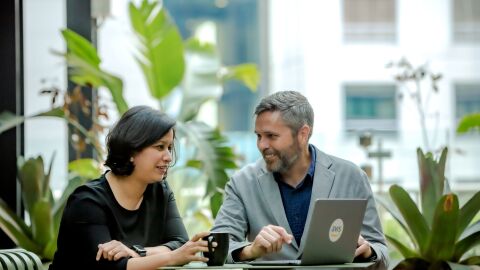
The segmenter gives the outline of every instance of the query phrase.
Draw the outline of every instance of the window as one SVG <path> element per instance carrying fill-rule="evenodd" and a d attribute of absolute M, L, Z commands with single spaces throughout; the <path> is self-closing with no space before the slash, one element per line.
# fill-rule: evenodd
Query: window
<path fill-rule="evenodd" d="M 344 0 L 343 3 L 343 33 L 344 41 L 353 43 L 360 42 L 381 42 L 394 43 L 396 40 L 396 0 Z"/>
<path fill-rule="evenodd" d="M 252 0 L 219 0 L 215 1 L 209 0 L 164 0 L 163 2 L 173 17 L 183 37 L 188 38 L 192 36 L 199 24 L 208 21 L 214 23 L 216 41 L 223 65 L 234 65 L 247 62 L 256 63 L 260 70 L 260 32 L 262 20 L 262 10 L 260 1 Z M 253 126 L 253 116 L 254 107 L 261 93 L 261 89 L 254 93 L 238 82 L 230 81 L 224 85 L 224 92 L 218 106 L 218 115 L 212 117 L 218 118 L 218 125 L 225 131 L 251 131 Z"/>
<path fill-rule="evenodd" d="M 476 43 L 480 42 L 480 1 L 476 0 L 452 0 L 453 12 L 453 39 L 455 43 Z"/>
<path fill-rule="evenodd" d="M 470 83 L 468 84 L 464 83 L 455 84 L 455 93 L 456 107 L 456 111 L 455 115 L 457 123 L 464 116 L 468 114 L 480 112 L 480 83 Z"/>
<path fill-rule="evenodd" d="M 387 84 L 344 84 L 345 102 L 345 129 L 348 131 L 368 130 L 384 132 L 391 132 L 397 130 L 397 110 L 395 94 L 396 90 L 395 85 Z"/>

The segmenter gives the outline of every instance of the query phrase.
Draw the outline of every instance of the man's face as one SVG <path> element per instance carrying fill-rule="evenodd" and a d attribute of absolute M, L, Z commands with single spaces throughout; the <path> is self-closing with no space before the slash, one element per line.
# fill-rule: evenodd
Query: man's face
<path fill-rule="evenodd" d="M 298 159 L 301 150 L 298 139 L 297 137 L 292 135 L 292 131 L 284 122 L 279 111 L 267 111 L 258 115 L 255 122 L 255 132 L 257 135 L 257 146 L 265 161 L 268 171 L 282 173 L 288 171 L 291 167 Z"/>

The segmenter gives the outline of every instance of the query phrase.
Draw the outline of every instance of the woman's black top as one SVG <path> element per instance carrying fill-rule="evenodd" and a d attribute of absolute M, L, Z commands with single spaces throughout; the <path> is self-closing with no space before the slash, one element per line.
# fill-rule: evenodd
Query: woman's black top
<path fill-rule="evenodd" d="M 103 258 L 96 262 L 96 256 L 99 244 L 115 240 L 119 241 L 128 247 L 135 244 L 150 247 L 163 245 L 173 250 L 180 247 L 189 239 L 176 205 L 174 196 L 167 183 L 164 181 L 148 185 L 144 194 L 143 200 L 138 210 L 128 210 L 124 208 L 117 202 L 104 174 L 98 179 L 91 181 L 75 190 L 70 196 L 66 205 L 60 225 L 57 250 L 49 270 L 68 269 L 126 269 L 128 258 L 123 258 L 117 261 L 109 261 Z"/>

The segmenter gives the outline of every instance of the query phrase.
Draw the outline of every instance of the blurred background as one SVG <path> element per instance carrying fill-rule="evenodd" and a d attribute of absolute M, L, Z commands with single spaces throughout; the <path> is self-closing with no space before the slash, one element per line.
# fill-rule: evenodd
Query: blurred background
<path fill-rule="evenodd" d="M 445 175 L 454 191 L 467 198 L 480 189 L 480 136 L 477 131 L 459 135 L 456 131 L 460 119 L 470 113 L 480 112 L 480 0 L 339 0 L 329 1 L 295 0 L 163 0 L 164 4 L 183 39 L 195 36 L 200 40 L 215 45 L 223 65 L 255 64 L 261 76 L 255 91 L 250 91 L 245 84 L 235 81 L 226 81 L 216 98 L 203 104 L 196 118 L 221 130 L 239 157 L 235 162 L 240 167 L 259 158 L 253 127 L 253 109 L 262 97 L 276 91 L 295 90 L 304 94 L 315 109 L 315 125 L 311 142 L 324 152 L 352 161 L 368 171 L 374 192 L 385 193 L 391 184 L 400 184 L 413 194 L 418 193 L 417 147 L 438 154 L 442 147 L 448 146 L 449 152 Z M 66 45 L 59 30 L 66 28 L 68 19 L 75 17 L 75 10 L 68 9 L 68 0 L 23 0 L 22 20 L 23 24 L 23 109 L 25 115 L 33 115 L 51 108 L 51 97 L 39 94 L 43 88 L 68 89 L 66 61 L 51 51 L 66 51 Z M 91 33 L 101 59 L 101 67 L 123 79 L 123 95 L 129 106 L 146 105 L 159 108 L 159 101 L 150 95 L 141 71 L 136 64 L 134 34 L 129 20 L 127 0 L 91 0 Z M 69 152 L 67 123 L 61 119 L 35 118 L 24 122 L 24 157 L 42 156 L 48 161 L 55 154 L 50 183 L 55 196 L 59 197 L 67 184 Z M 203 182 L 184 176 L 171 181 L 190 234 L 210 226 L 212 217 L 208 211 Z M 107 129 L 119 118 L 110 92 L 98 90 L 99 104 L 110 117 L 99 120 Z M 174 90 L 170 103 L 162 108 L 174 115 L 179 109 Z M 206 219 L 202 226 L 195 222 L 200 218 Z M 103 130 L 99 141 L 103 143 L 105 134 Z"/>
<path fill-rule="evenodd" d="M 451 148 L 446 176 L 453 187 L 466 190 L 480 188 L 480 141 L 478 135 L 457 135 L 455 131 L 459 119 L 466 114 L 480 111 L 480 0 L 411 1 L 405 0 L 283 1 L 229 0 L 168 0 L 163 2 L 184 37 L 190 37 L 197 31 L 202 31 L 201 37 L 217 44 L 224 64 L 257 63 L 261 73 L 261 81 L 257 92 L 251 93 L 238 83 L 227 83 L 222 97 L 202 116 L 206 122 L 218 125 L 228 136 L 236 150 L 242 155 L 241 166 L 258 158 L 253 131 L 253 109 L 262 96 L 281 90 L 297 90 L 307 96 L 315 110 L 315 126 L 311 142 L 324 151 L 352 161 L 359 165 L 371 167 L 371 180 L 374 185 L 382 178 L 385 183 L 399 183 L 416 188 L 418 176 L 415 151 L 416 147 L 426 147 L 422 137 L 420 118 L 415 100 L 403 88 L 408 87 L 395 80 L 396 72 L 386 64 L 406 59 L 415 66 L 425 65 L 430 71 L 443 75 L 438 82 L 438 91 L 433 91 L 428 82 L 422 82 L 422 91 L 431 92 L 429 104 L 425 106 L 425 121 L 431 150 L 436 151 L 443 145 Z M 66 27 L 66 3 L 62 0 L 24 0 L 25 115 L 30 115 L 44 110 L 50 106 L 50 98 L 38 95 L 41 88 L 52 85 L 66 89 L 66 69 L 61 59 L 51 53 L 51 49 L 65 51 L 65 46 L 59 30 Z M 145 83 L 133 57 L 132 31 L 128 19 L 128 0 L 102 1 L 107 6 L 97 26 L 98 52 L 102 59 L 102 67 L 124 79 L 124 96 L 131 106 L 143 104 L 157 107 L 157 101 L 149 95 Z M 62 120 L 36 119 L 25 124 L 25 156 L 44 155 L 47 159 L 56 151 L 52 182 L 53 187 L 60 190 L 65 184 L 67 159 L 67 126 Z M 378 152 L 380 144 L 389 157 L 382 158 L 383 166 L 382 175 L 379 175 L 378 158 L 368 158 L 368 152 Z M 360 146 L 359 137 L 365 133 L 371 134 L 373 143 L 367 148 Z M 110 124 L 119 117 L 112 110 Z M 112 99 L 106 96 L 104 103 Z"/>

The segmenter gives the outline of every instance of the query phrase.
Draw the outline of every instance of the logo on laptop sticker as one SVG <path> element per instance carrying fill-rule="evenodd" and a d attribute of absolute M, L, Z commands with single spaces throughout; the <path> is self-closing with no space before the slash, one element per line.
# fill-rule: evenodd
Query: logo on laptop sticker
<path fill-rule="evenodd" d="M 331 242 L 336 242 L 341 236 L 343 232 L 344 224 L 342 219 L 336 219 L 332 224 L 330 227 L 329 234 L 329 238 Z"/>

